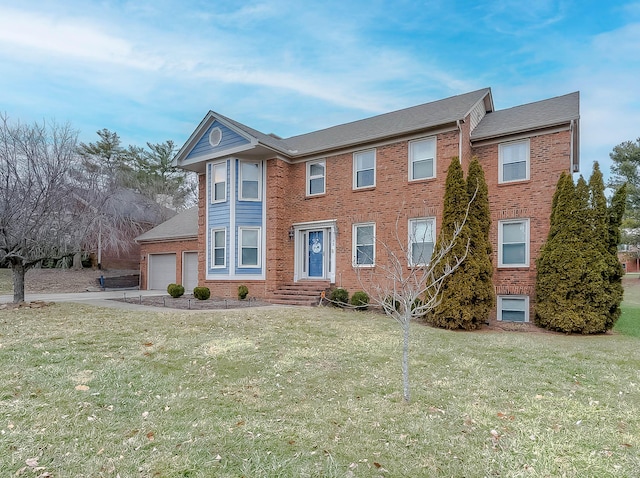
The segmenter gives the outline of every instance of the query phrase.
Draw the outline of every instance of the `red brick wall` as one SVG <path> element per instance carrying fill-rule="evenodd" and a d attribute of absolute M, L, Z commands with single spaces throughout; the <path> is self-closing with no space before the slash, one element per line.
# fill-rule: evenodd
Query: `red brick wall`
<path fill-rule="evenodd" d="M 290 163 L 277 159 L 267 160 L 266 281 L 205 281 L 205 254 L 200 255 L 199 274 L 200 282 L 210 287 L 215 296 L 236 297 L 238 284 L 249 286 L 251 296 L 264 297 L 281 285 L 294 281 L 294 245 L 288 236 L 289 227 L 295 223 L 337 219 L 338 233 L 336 239 L 336 284 L 352 291 L 362 288 L 352 267 L 352 227 L 354 223 L 375 222 L 377 239 L 389 245 L 397 244 L 396 227 L 402 246 L 406 247 L 408 218 L 436 216 L 436 230 L 440 230 L 446 172 L 452 158 L 458 156 L 460 150 L 458 128 L 437 135 L 437 160 L 436 179 L 408 182 L 408 140 L 376 147 L 376 187 L 357 191 L 352 188 L 353 153 L 326 156 L 326 194 L 306 198 L 306 163 Z M 473 147 L 469 140 L 469 120 L 461 123 L 462 135 L 463 166 L 465 174 L 472 156 L 477 156 L 484 169 L 488 186 L 492 218 L 491 235 L 493 246 L 493 264 L 497 266 L 498 220 L 527 217 L 530 221 L 530 268 L 494 269 L 494 282 L 497 294 L 525 294 L 530 296 L 530 307 L 534 307 L 535 260 L 548 232 L 552 198 L 557 180 L 562 171 L 570 171 L 570 131 L 565 131 L 531 137 L 530 177 L 528 181 L 498 185 L 498 143 Z M 201 174 L 198 250 L 205 251 L 205 177 Z M 382 264 L 385 252 L 378 245 L 376 263 Z"/>
<path fill-rule="evenodd" d="M 528 295 L 530 299 L 530 320 L 533 320 L 533 310 L 535 302 L 536 259 L 547 237 L 550 225 L 551 204 L 557 181 L 562 171 L 570 172 L 571 168 L 570 147 L 570 131 L 530 137 L 530 180 L 498 185 L 498 143 L 474 148 L 473 153 L 478 158 L 484 169 L 488 188 L 492 222 L 490 236 L 493 247 L 494 281 L 497 295 L 515 294 Z M 498 221 L 512 218 L 530 218 L 530 268 L 497 268 L 498 260 Z"/>

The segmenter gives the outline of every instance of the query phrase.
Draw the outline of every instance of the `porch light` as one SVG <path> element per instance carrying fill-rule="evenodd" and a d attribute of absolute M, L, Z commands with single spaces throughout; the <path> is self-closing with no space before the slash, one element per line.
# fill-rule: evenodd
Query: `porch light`
<path fill-rule="evenodd" d="M 294 238 L 295 234 L 295 230 L 293 226 L 291 226 L 288 232 L 289 240 L 292 240 Z"/>

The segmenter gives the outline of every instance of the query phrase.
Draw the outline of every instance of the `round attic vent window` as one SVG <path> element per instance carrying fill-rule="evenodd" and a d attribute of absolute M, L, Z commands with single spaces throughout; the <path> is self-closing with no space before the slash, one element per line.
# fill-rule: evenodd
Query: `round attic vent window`
<path fill-rule="evenodd" d="M 220 144 L 222 137 L 222 132 L 219 127 L 217 127 L 212 129 L 209 135 L 209 143 L 214 147 L 218 146 Z"/>

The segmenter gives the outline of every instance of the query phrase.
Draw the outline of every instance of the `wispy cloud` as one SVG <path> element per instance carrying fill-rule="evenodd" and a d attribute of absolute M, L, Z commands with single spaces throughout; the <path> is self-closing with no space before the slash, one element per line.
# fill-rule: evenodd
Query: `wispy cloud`
<path fill-rule="evenodd" d="M 516 0 L 467 2 L 431 1 L 426 4 L 401 0 L 386 2 L 328 0 L 324 2 L 291 2 L 287 0 L 260 0 L 242 3 L 195 0 L 122 0 L 106 2 L 95 0 L 70 0 L 56 4 L 41 0 L 28 0 L 10 5 L 0 0 L 0 60 L 3 64 L 0 91 L 3 107 L 20 115 L 57 116 L 82 122 L 77 126 L 90 132 L 106 126 L 139 140 L 187 139 L 191 128 L 211 108 L 258 128 L 287 136 L 491 85 L 499 109 L 580 89 L 582 96 L 583 159 L 596 151 L 600 157 L 620 141 L 635 137 L 640 124 L 637 85 L 640 69 L 635 60 L 640 56 L 640 3 L 587 5 L 569 0 L 522 3 Z"/>

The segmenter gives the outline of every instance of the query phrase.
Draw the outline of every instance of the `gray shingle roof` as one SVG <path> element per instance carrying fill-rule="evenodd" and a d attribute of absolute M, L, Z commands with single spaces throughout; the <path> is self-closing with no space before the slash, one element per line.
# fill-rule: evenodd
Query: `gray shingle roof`
<path fill-rule="evenodd" d="M 198 233 L 198 207 L 193 207 L 176 215 L 136 238 L 136 242 L 151 242 L 165 240 L 175 240 L 185 238 L 196 238 Z"/>
<path fill-rule="evenodd" d="M 291 157 L 297 157 L 343 147 L 365 143 L 371 141 L 427 129 L 455 122 L 464 118 L 478 102 L 482 100 L 491 93 L 490 87 L 479 90 L 420 105 L 387 113 L 372 117 L 288 138 L 280 139 L 260 132 L 234 120 L 214 112 L 215 116 L 229 123 L 255 138 L 262 144 L 279 152 Z"/>
<path fill-rule="evenodd" d="M 476 104 L 490 94 L 490 87 L 479 90 L 420 105 L 309 133 L 284 139 L 290 149 L 297 152 L 293 154 L 298 156 L 366 142 L 408 133 L 455 122 L 464 118 Z"/>
<path fill-rule="evenodd" d="M 490 138 L 564 124 L 579 119 L 579 91 L 569 94 L 506 109 L 487 113 L 471 134 L 471 140 L 489 139 Z"/>

